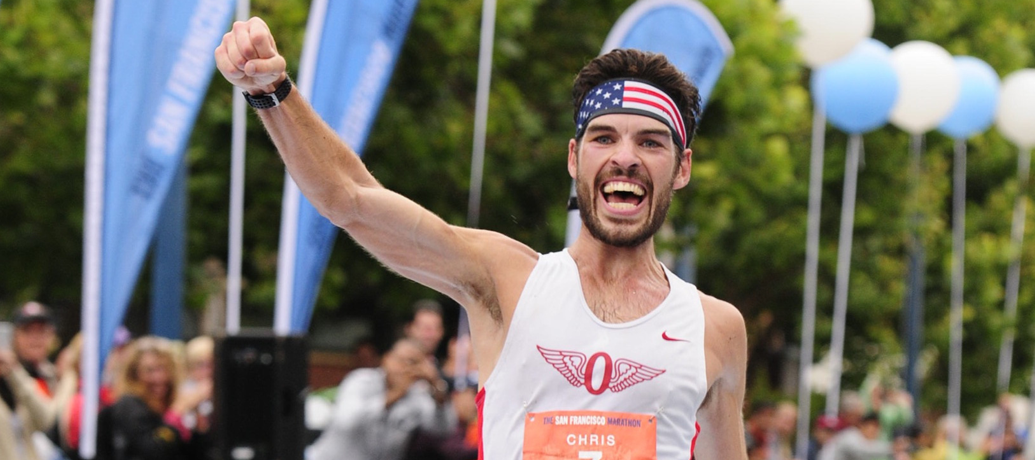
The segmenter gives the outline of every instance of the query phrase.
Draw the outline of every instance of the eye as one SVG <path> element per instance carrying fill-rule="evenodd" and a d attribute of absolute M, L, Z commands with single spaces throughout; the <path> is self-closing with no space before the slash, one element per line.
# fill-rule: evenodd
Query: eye
<path fill-rule="evenodd" d="M 653 149 L 654 148 L 659 148 L 664 146 L 661 143 L 656 141 L 652 139 L 646 139 L 642 144 L 644 147 Z"/>
<path fill-rule="evenodd" d="M 599 143 L 604 144 L 610 144 L 614 142 L 614 140 L 611 136 L 607 135 L 602 135 L 592 138 L 591 142 Z"/>

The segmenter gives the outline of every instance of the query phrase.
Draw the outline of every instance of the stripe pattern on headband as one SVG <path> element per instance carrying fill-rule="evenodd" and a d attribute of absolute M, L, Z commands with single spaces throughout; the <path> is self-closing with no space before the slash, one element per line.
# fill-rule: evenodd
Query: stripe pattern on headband
<path fill-rule="evenodd" d="M 649 116 L 666 124 L 672 132 L 674 141 L 679 145 L 686 149 L 686 131 L 682 117 L 674 101 L 663 91 L 647 82 L 623 79 L 606 81 L 587 92 L 576 118 L 576 138 L 581 137 L 590 121 L 600 115 L 611 113 L 629 113 Z"/>

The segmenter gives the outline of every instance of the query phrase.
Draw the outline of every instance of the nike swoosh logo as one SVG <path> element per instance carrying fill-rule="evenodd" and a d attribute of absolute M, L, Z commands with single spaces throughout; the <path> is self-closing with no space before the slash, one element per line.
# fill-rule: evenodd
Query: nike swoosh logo
<path fill-rule="evenodd" d="M 690 341 L 685 339 L 674 338 L 668 335 L 667 331 L 663 331 L 662 336 L 663 339 L 667 341 L 672 341 L 685 342 L 690 343 Z"/>

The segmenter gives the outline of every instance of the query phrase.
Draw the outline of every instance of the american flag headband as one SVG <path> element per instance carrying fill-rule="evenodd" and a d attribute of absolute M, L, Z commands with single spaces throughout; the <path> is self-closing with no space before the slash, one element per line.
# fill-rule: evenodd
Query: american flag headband
<path fill-rule="evenodd" d="M 686 149 L 686 132 L 683 119 L 673 99 L 660 89 L 646 81 L 627 79 L 613 79 L 601 83 L 585 94 L 581 107 L 576 117 L 576 139 L 580 138 L 591 120 L 601 115 L 616 113 L 643 115 L 656 119 L 669 127 L 676 143 Z"/>

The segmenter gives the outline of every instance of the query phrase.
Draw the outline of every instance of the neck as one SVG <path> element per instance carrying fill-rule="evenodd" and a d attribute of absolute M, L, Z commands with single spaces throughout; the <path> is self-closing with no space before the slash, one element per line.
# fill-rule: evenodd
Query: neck
<path fill-rule="evenodd" d="M 568 250 L 569 253 L 576 262 L 582 275 L 606 281 L 637 279 L 649 279 L 666 281 L 666 277 L 656 256 L 652 237 L 636 247 L 617 247 L 606 244 L 597 239 L 590 236 L 587 230 L 583 229 L 579 236 Z"/>
<path fill-rule="evenodd" d="M 653 240 L 648 240 L 637 247 L 619 248 L 607 245 L 595 239 L 581 236 L 568 250 L 578 268 L 584 296 L 589 307 L 600 320 L 609 323 L 623 323 L 642 317 L 657 307 L 667 295 L 670 288 L 664 270 L 654 254 Z"/>

